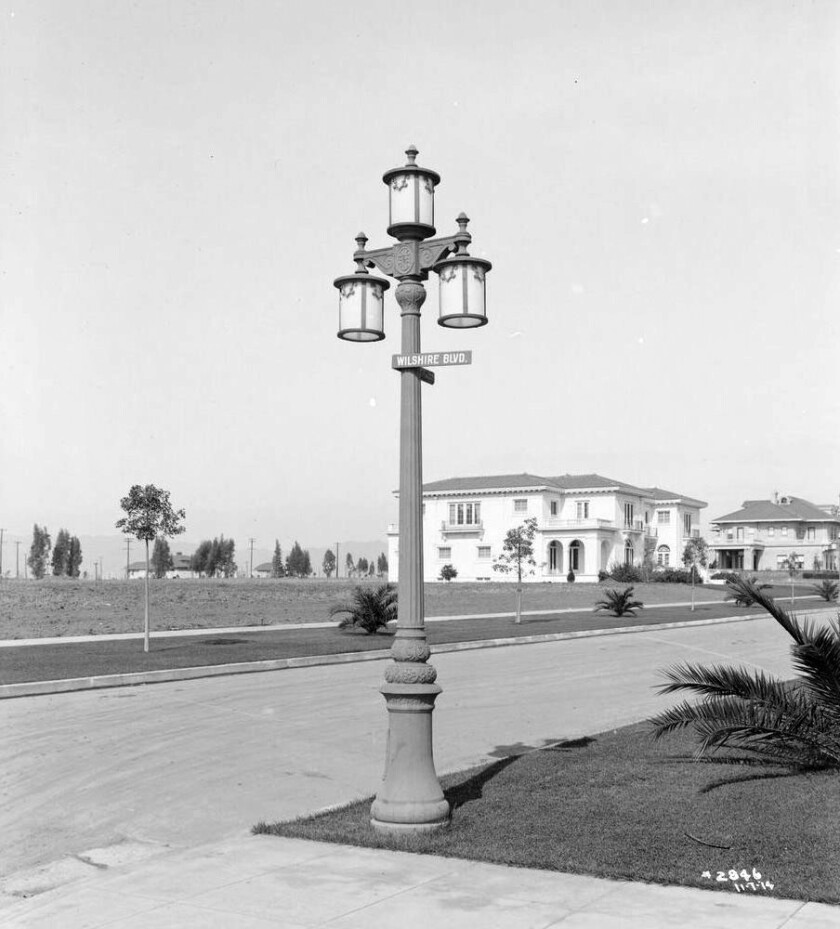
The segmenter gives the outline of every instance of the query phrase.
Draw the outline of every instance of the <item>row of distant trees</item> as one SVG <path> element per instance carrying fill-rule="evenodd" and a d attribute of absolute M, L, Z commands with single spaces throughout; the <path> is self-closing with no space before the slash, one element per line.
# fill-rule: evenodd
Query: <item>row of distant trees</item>
<path fill-rule="evenodd" d="M 309 577 L 313 572 L 309 551 L 302 549 L 297 540 L 284 560 L 280 543 L 276 540 L 274 553 L 271 564 L 271 576 L 275 578 L 286 577 Z M 384 553 L 380 553 L 375 562 L 359 556 L 358 562 L 348 553 L 345 560 L 345 568 L 348 577 L 384 576 L 388 570 L 388 562 Z M 330 578 L 336 573 L 337 561 L 335 553 L 329 547 L 324 554 L 321 566 L 324 576 Z"/>
<path fill-rule="evenodd" d="M 27 564 L 34 578 L 42 579 L 50 566 L 54 576 L 79 577 L 82 558 L 82 550 L 78 537 L 71 536 L 67 529 L 60 529 L 53 546 L 48 527 L 35 524 L 33 530 L 33 538 L 27 558 Z"/>

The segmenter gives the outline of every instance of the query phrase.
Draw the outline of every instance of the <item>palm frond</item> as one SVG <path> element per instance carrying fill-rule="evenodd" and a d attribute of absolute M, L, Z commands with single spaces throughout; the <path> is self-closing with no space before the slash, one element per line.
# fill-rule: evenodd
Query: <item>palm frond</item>
<path fill-rule="evenodd" d="M 734 697 L 722 697 L 695 704 L 685 702 L 651 719 L 655 738 L 692 726 L 701 738 L 695 756 L 705 757 L 721 749 L 736 749 L 784 763 L 805 766 L 840 764 L 840 744 L 836 737 L 826 734 L 824 721 L 812 706 L 771 707 L 753 704 Z"/>
<path fill-rule="evenodd" d="M 349 600 L 335 604 L 329 610 L 329 616 L 347 614 L 339 623 L 338 628 L 360 628 L 370 633 L 384 627 L 397 616 L 397 590 L 394 585 L 386 583 L 374 588 L 358 585 L 352 592 Z"/>

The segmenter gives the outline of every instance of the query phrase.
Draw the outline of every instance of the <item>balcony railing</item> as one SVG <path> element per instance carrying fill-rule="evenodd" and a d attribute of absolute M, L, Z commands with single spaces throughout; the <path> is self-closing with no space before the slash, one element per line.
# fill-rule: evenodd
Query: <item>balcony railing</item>
<path fill-rule="evenodd" d="M 471 523 L 451 523 L 444 520 L 441 524 L 441 531 L 446 534 L 463 533 L 474 533 L 483 532 L 483 521 Z"/>
<path fill-rule="evenodd" d="M 541 528 L 546 529 L 572 530 L 579 529 L 599 529 L 604 528 L 611 529 L 615 529 L 616 525 L 613 521 L 609 520 L 593 518 L 585 519 L 575 519 L 571 520 L 552 517 L 545 519 Z"/>

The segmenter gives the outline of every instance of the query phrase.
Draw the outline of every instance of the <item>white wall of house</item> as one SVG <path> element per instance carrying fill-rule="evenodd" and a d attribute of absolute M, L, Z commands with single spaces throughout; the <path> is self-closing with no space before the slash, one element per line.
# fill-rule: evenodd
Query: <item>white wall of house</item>
<path fill-rule="evenodd" d="M 597 581 L 599 571 L 630 559 L 636 565 L 643 563 L 646 547 L 653 548 L 662 564 L 680 568 L 686 540 L 698 532 L 700 501 L 660 500 L 625 491 L 530 489 L 512 489 L 488 493 L 442 492 L 424 494 L 424 580 L 438 580 L 442 566 L 450 564 L 458 571 L 456 581 L 515 580 L 515 572 L 507 575 L 494 569 L 494 564 L 503 551 L 503 541 L 508 531 L 533 516 L 538 520 L 534 546 L 536 565 L 524 580 L 565 582 L 570 568 L 574 566 L 576 581 Z M 388 533 L 390 578 L 398 579 L 399 570 L 398 526 L 391 526 Z"/>

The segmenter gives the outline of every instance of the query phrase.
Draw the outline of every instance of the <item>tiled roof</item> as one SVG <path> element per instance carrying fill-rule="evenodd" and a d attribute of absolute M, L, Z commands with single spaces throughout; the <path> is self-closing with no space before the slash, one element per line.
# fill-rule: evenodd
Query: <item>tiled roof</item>
<path fill-rule="evenodd" d="M 488 490 L 519 489 L 545 487 L 551 483 L 548 479 L 526 473 L 522 474 L 452 478 L 434 482 L 423 485 L 423 493 Z"/>
<path fill-rule="evenodd" d="M 568 491 L 606 490 L 615 488 L 620 491 L 661 500 L 670 499 L 679 499 L 692 500 L 703 506 L 703 502 L 681 494 L 672 493 L 658 488 L 645 489 L 593 473 L 574 475 L 569 474 L 547 477 L 525 473 L 509 475 L 491 475 L 451 478 L 424 484 L 423 493 L 465 493 L 470 492 L 538 489 L 547 488 Z"/>
<path fill-rule="evenodd" d="M 640 488 L 592 473 L 594 474 L 573 475 L 567 474 L 550 478 L 552 483 L 565 490 L 573 490 L 615 488 L 633 493 L 642 494 L 643 492 Z"/>
<path fill-rule="evenodd" d="M 786 497 L 790 502 L 786 504 L 779 504 L 769 500 L 749 500 L 744 502 L 741 509 L 711 520 L 712 523 L 733 522 L 772 521 L 778 522 L 791 521 L 823 521 L 836 519 L 819 507 L 808 501 L 800 498 Z"/>
<path fill-rule="evenodd" d="M 697 498 L 690 497 L 686 495 L 670 491 L 657 487 L 645 488 L 645 494 L 658 501 L 675 500 L 691 500 L 705 507 L 707 504 Z"/>

